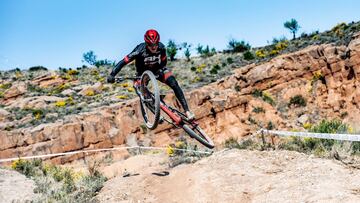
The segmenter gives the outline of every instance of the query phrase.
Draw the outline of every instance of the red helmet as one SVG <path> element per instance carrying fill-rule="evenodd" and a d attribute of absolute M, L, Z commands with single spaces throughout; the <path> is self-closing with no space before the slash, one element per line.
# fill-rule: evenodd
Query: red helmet
<path fill-rule="evenodd" d="M 158 44 L 160 40 L 160 36 L 158 32 L 156 30 L 152 29 L 148 30 L 147 30 L 144 36 L 144 39 L 147 44 Z"/>

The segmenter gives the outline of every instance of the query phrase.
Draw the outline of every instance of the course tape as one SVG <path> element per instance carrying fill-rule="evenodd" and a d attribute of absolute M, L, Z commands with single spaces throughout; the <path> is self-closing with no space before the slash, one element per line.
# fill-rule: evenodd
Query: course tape
<path fill-rule="evenodd" d="M 39 155 L 22 157 L 10 158 L 4 159 L 0 159 L 0 163 L 4 162 L 8 162 L 17 160 L 22 159 L 28 159 L 43 158 L 59 156 L 70 155 L 81 153 L 86 153 L 97 152 L 106 151 L 125 150 L 132 149 L 136 149 L 140 150 L 141 149 L 160 150 L 165 150 L 170 148 L 168 147 L 149 147 L 139 146 L 135 146 L 133 147 L 119 147 L 109 148 L 99 149 L 83 150 L 67 152 L 50 154 L 43 155 Z M 205 151 L 201 151 L 185 149 L 171 148 L 171 150 L 176 151 L 191 152 L 205 154 L 211 154 L 212 152 Z"/>
<path fill-rule="evenodd" d="M 319 133 L 299 132 L 295 132 L 283 131 L 267 130 L 263 129 L 257 132 L 261 132 L 269 134 L 274 134 L 282 136 L 289 136 L 308 137 L 314 138 L 329 139 L 345 141 L 356 141 L 360 142 L 360 135 L 354 134 L 335 134 L 323 133 Z"/>

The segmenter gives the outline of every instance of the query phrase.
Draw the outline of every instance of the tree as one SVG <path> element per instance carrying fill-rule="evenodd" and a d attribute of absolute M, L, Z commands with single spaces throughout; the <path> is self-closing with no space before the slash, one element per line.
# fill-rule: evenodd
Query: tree
<path fill-rule="evenodd" d="M 89 51 L 85 53 L 84 52 L 83 57 L 84 61 L 91 65 L 95 65 L 96 61 L 96 57 L 97 57 L 94 53 L 93 51 Z"/>
<path fill-rule="evenodd" d="M 290 21 L 286 21 L 284 24 L 284 27 L 290 30 L 290 31 L 293 35 L 293 39 L 294 39 L 297 37 L 295 36 L 298 31 L 300 28 L 299 24 L 298 23 L 295 19 L 291 19 Z"/>
<path fill-rule="evenodd" d="M 204 49 L 204 46 L 199 44 L 198 45 L 196 48 L 196 49 L 198 53 L 198 55 L 199 53 L 201 57 L 208 57 L 212 56 L 216 54 L 216 50 L 217 49 L 213 48 L 210 49 L 209 45 L 206 45 Z"/>
<path fill-rule="evenodd" d="M 176 44 L 174 40 L 169 40 L 168 44 L 167 45 L 167 51 L 166 49 L 168 56 L 169 56 L 171 61 L 174 61 L 175 60 L 175 56 L 177 53 L 178 46 Z"/>
<path fill-rule="evenodd" d="M 198 44 L 197 48 L 196 46 L 197 53 L 201 55 L 203 52 L 203 45 Z"/>
<path fill-rule="evenodd" d="M 230 39 L 229 43 L 228 41 L 228 46 L 231 51 L 234 52 L 243 52 L 247 51 L 251 49 L 251 45 L 250 44 L 245 42 L 244 40 L 240 41 L 238 41 L 234 39 Z"/>
<path fill-rule="evenodd" d="M 186 49 L 184 51 L 185 58 L 186 56 L 187 61 L 190 61 L 190 57 L 191 55 L 190 50 L 191 44 L 189 44 L 185 42 L 182 44 L 182 48 Z"/>

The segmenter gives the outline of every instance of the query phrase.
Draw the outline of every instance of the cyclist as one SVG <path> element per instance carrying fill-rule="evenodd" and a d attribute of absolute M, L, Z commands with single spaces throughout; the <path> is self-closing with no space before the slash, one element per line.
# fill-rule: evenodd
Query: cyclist
<path fill-rule="evenodd" d="M 190 111 L 186 100 L 182 90 L 179 85 L 177 81 L 170 71 L 166 66 L 167 62 L 166 48 L 160 41 L 160 35 L 155 29 L 151 29 L 146 31 L 144 38 L 145 42 L 139 44 L 135 48 L 131 53 L 127 55 L 120 61 L 116 65 L 106 80 L 110 83 L 114 83 L 116 74 L 120 71 L 122 67 L 134 60 L 135 60 L 136 72 L 139 77 L 144 71 L 148 70 L 153 71 L 154 75 L 158 76 L 158 80 L 166 84 L 172 88 L 177 98 L 180 102 L 187 116 L 190 120 L 194 119 L 194 114 Z M 135 85 L 139 82 L 135 81 Z"/>

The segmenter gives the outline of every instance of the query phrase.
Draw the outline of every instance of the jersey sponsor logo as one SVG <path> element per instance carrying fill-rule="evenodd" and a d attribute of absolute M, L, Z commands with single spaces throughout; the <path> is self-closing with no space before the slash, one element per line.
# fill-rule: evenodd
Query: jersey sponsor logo
<path fill-rule="evenodd" d="M 144 61 L 145 65 L 150 65 L 158 63 L 160 64 L 161 62 L 161 56 L 160 54 L 156 56 L 151 56 L 144 58 Z"/>

